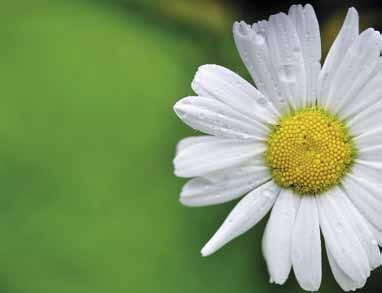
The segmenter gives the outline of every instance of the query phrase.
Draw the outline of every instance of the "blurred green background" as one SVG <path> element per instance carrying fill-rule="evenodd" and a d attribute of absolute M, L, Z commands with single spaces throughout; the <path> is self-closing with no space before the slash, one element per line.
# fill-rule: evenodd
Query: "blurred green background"
<path fill-rule="evenodd" d="M 239 58 L 231 36 L 232 21 L 239 19 L 250 21 L 267 18 L 269 14 L 289 9 L 290 1 L 144 0 L 106 1 L 97 0 L 25 1 L 1 1 L 0 18 L 0 187 L 0 293 L 153 292 L 221 292 L 261 293 L 266 292 L 295 292 L 300 290 L 292 274 L 285 287 L 270 285 L 260 246 L 265 221 L 211 257 L 201 258 L 199 251 L 235 203 L 205 208 L 185 208 L 177 200 L 183 181 L 172 174 L 173 151 L 178 140 L 194 133 L 175 117 L 171 107 L 179 98 L 192 94 L 190 83 L 198 65 L 216 62 L 249 77 Z M 371 25 L 378 29 L 382 24 L 381 11 L 377 1 L 311 1 L 319 16 L 325 53 L 338 30 L 348 6 L 354 5 L 360 12 L 363 27 Z M 324 263 L 324 276 L 321 292 L 341 292 L 331 275 L 328 265 Z M 374 272 L 363 292 L 376 292 L 382 289 L 382 270 Z"/>

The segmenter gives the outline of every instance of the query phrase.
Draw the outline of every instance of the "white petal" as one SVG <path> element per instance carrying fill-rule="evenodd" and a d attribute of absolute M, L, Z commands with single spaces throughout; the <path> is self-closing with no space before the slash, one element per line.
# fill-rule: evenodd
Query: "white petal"
<path fill-rule="evenodd" d="M 270 101 L 266 98 L 253 86 L 245 80 L 235 73 L 221 66 L 215 65 L 202 65 L 198 70 L 192 83 L 193 90 L 200 96 L 213 98 L 219 100 L 232 108 L 261 122 L 270 123 L 274 124 L 277 120 L 279 114 Z"/>
<path fill-rule="evenodd" d="M 182 190 L 180 198 L 181 203 L 188 206 L 203 206 L 216 204 L 226 202 L 239 197 L 262 184 L 271 179 L 271 176 L 267 167 L 250 165 L 244 165 L 231 168 L 209 174 L 203 177 L 198 177 L 191 180 L 185 184 Z"/>
<path fill-rule="evenodd" d="M 381 182 L 382 180 L 382 163 L 378 162 L 366 161 L 367 160 L 356 159 L 354 165 L 351 170 L 352 174 L 356 175 L 357 176 L 362 176 L 366 178 L 369 178 L 374 181 Z"/>
<path fill-rule="evenodd" d="M 343 271 L 338 265 L 330 250 L 326 249 L 330 267 L 334 277 L 337 282 L 341 288 L 345 291 L 353 291 L 357 289 L 362 288 L 365 284 L 367 279 L 355 281 L 353 280 L 346 274 Z"/>
<path fill-rule="evenodd" d="M 359 20 L 357 11 L 353 8 L 350 8 L 348 11 L 342 27 L 329 51 L 319 76 L 318 90 L 319 94 L 319 100 L 322 105 L 326 105 L 326 101 L 329 95 L 329 92 L 332 88 L 333 84 L 332 82 L 335 75 L 345 56 L 347 51 L 351 45 L 358 35 L 359 31 Z"/>
<path fill-rule="evenodd" d="M 382 163 L 382 145 L 378 145 L 376 146 L 372 146 L 359 149 L 358 154 L 358 159 L 366 161 Z"/>
<path fill-rule="evenodd" d="M 292 108 L 297 109 L 303 106 L 306 100 L 306 79 L 303 54 L 298 35 L 297 34 L 296 29 L 290 18 L 285 13 L 281 13 L 270 16 L 268 24 L 267 39 L 271 60 L 278 73 L 279 86 L 282 92 L 282 94 Z"/>
<path fill-rule="evenodd" d="M 382 231 L 378 230 L 375 226 L 368 222 L 369 225 L 368 226 L 370 230 L 373 234 L 377 241 L 379 246 L 382 246 Z"/>
<path fill-rule="evenodd" d="M 262 156 L 265 149 L 265 145 L 260 143 L 236 141 L 222 138 L 201 136 L 188 138 L 185 142 L 181 141 L 177 154 L 174 160 L 175 174 L 180 177 L 191 177 L 202 176 L 212 172 L 239 165 L 251 159 Z"/>
<path fill-rule="evenodd" d="M 217 100 L 203 97 L 186 97 L 177 102 L 174 107 L 175 112 L 181 120 L 191 127 L 205 133 L 222 137 L 241 139 L 264 140 L 268 134 L 269 128 L 263 124 L 253 119 L 248 118 L 237 111 Z"/>
<path fill-rule="evenodd" d="M 369 276 L 370 272 L 369 264 L 367 256 L 357 236 L 354 232 L 352 226 L 344 215 L 348 211 L 340 209 L 340 204 L 339 193 L 333 189 L 325 194 L 318 196 L 317 199 L 321 229 L 326 243 L 327 250 L 329 250 L 337 264 L 345 274 L 358 283 L 363 282 Z"/>
<path fill-rule="evenodd" d="M 266 35 L 268 24 L 266 21 L 261 21 L 251 26 L 242 21 L 240 22 L 235 22 L 233 26 L 233 33 L 235 42 L 239 53 L 244 64 L 245 64 L 257 87 L 264 95 L 268 97 L 279 111 L 281 111 L 285 109 L 287 105 L 279 87 L 277 72 L 272 63 L 266 39 Z"/>
<path fill-rule="evenodd" d="M 301 5 L 292 5 L 289 10 L 288 14 L 292 20 L 296 28 L 302 49 L 304 61 L 304 65 L 306 74 L 306 85 L 307 91 L 305 104 L 312 105 L 317 97 L 317 89 L 318 77 L 321 67 L 320 61 L 321 59 L 321 44 L 319 26 L 318 21 L 313 8 L 309 3 L 304 7 Z"/>
<path fill-rule="evenodd" d="M 366 147 L 371 147 L 375 146 L 382 145 L 382 126 L 366 130 L 361 134 L 353 138 L 358 148 L 358 149 L 362 149 Z"/>
<path fill-rule="evenodd" d="M 301 107 L 306 99 L 306 78 L 302 50 L 295 26 L 286 14 L 280 13 L 270 17 L 268 22 L 262 21 L 255 23 L 252 27 L 243 22 L 234 24 L 233 31 L 236 44 L 241 57 L 260 91 L 266 95 L 273 103 L 281 113 L 287 111 L 289 106 L 296 108 Z"/>
<path fill-rule="evenodd" d="M 283 284 L 287 279 L 291 269 L 291 241 L 292 231 L 298 206 L 300 201 L 300 197 L 292 193 L 290 190 L 282 189 L 278 198 L 273 208 L 264 233 L 262 244 L 263 252 L 267 265 L 271 280 L 277 284 Z"/>
<path fill-rule="evenodd" d="M 357 136 L 361 135 L 369 131 L 372 131 L 376 129 L 380 129 L 382 126 L 382 121 L 381 117 L 382 109 L 382 102 L 379 102 L 361 111 L 351 118 L 347 123 L 348 126 L 352 135 Z M 381 87 L 382 89 L 382 84 Z"/>
<path fill-rule="evenodd" d="M 359 212 L 348 198 L 346 193 L 342 189 L 335 187 L 337 192 L 342 195 L 337 198 L 339 198 L 340 208 L 347 212 L 342 213 L 347 219 L 349 223 L 351 223 L 353 230 L 356 234 L 366 253 L 368 257 L 370 268 L 372 270 L 380 266 L 381 264 L 381 257 L 379 249 L 377 240 L 370 229 L 368 224 L 363 216 Z"/>
<path fill-rule="evenodd" d="M 228 216 L 222 225 L 214 235 L 203 248 L 200 253 L 204 256 L 207 256 L 213 253 L 230 241 L 246 232 L 261 220 L 271 208 L 277 197 L 281 189 L 272 181 L 270 181 L 251 192 L 241 199 Z"/>
<path fill-rule="evenodd" d="M 311 291 L 316 291 L 320 288 L 322 274 L 321 261 L 321 244 L 318 211 L 315 196 L 303 196 L 301 200 L 301 204 L 298 211 L 292 235 L 292 258 L 293 268 L 297 281 L 304 290 Z"/>
<path fill-rule="evenodd" d="M 369 194 L 374 198 L 381 202 L 382 204 L 382 193 L 380 192 L 382 189 L 382 182 L 373 180 L 373 178 L 369 177 L 368 174 L 362 173 L 360 173 L 362 172 L 357 170 L 359 165 L 355 165 L 354 167 L 345 179 L 352 179 L 350 180 L 355 182 L 354 183 L 358 185 Z"/>
<path fill-rule="evenodd" d="M 192 136 L 181 139 L 176 146 L 176 156 L 180 153 L 184 151 L 189 147 L 200 143 L 205 143 L 214 142 L 216 141 L 216 137 L 207 135 L 203 136 L 204 135 L 200 136 Z"/>
<path fill-rule="evenodd" d="M 354 205 L 358 210 L 368 221 L 370 223 L 376 227 L 376 229 L 382 230 L 382 195 L 380 192 L 381 188 L 369 183 L 368 181 L 361 179 L 356 175 L 348 174 L 343 180 L 342 184 L 345 191 L 347 195 Z"/>
<path fill-rule="evenodd" d="M 373 75 L 370 79 L 364 86 L 358 94 L 353 100 L 354 101 L 349 101 L 348 105 L 341 110 L 341 117 L 344 119 L 349 119 L 360 114 L 365 110 L 373 106 L 380 101 L 380 97 L 382 96 L 382 58 L 379 58 L 379 63 L 376 67 L 374 71 Z"/>
<path fill-rule="evenodd" d="M 356 164 L 348 175 L 344 179 L 342 185 L 347 195 L 357 209 L 364 217 L 366 219 L 370 229 L 377 240 L 380 246 L 382 246 L 382 195 L 380 191 L 382 190 L 381 178 L 382 170 L 375 170 L 379 177 L 377 178 L 370 176 L 369 168 L 358 164 Z"/>
<path fill-rule="evenodd" d="M 333 113 L 337 113 L 350 102 L 356 102 L 355 98 L 361 89 L 370 78 L 371 78 L 375 68 L 379 61 L 379 57 L 382 46 L 382 41 L 380 33 L 370 28 L 361 33 L 355 40 L 347 51 L 342 61 L 332 79 L 326 102 L 326 107 L 330 109 Z"/>

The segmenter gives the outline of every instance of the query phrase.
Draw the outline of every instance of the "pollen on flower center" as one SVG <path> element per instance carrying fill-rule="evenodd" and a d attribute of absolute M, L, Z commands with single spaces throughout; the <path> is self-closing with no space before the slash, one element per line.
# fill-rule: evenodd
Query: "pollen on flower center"
<path fill-rule="evenodd" d="M 265 154 L 266 161 L 271 170 L 274 181 L 282 187 L 291 188 L 296 192 L 300 194 L 315 194 L 320 193 L 339 183 L 340 180 L 349 169 L 353 162 L 356 154 L 356 150 L 351 137 L 348 132 L 345 124 L 337 118 L 319 107 L 313 106 L 288 115 L 281 118 L 268 137 L 266 155 Z"/>

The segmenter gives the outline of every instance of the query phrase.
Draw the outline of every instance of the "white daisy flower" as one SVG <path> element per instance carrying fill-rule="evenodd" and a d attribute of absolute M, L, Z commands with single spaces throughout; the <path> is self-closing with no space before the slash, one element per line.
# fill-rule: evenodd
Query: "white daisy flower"
<path fill-rule="evenodd" d="M 184 185 L 179 201 L 188 206 L 206 206 L 230 201 L 244 195 L 218 230 L 200 252 L 204 256 L 212 254 L 228 242 L 249 230 L 271 210 L 263 238 L 263 251 L 272 283 L 282 284 L 286 281 L 292 267 L 297 280 L 302 288 L 309 291 L 319 290 L 322 276 L 321 230 L 333 275 L 343 290 L 353 290 L 363 287 L 372 270 L 382 263 L 379 247 L 382 243 L 382 66 L 381 58 L 382 40 L 380 33 L 371 28 L 359 33 L 358 14 L 354 8 L 349 9 L 342 27 L 321 69 L 321 47 L 318 21 L 311 5 L 293 5 L 287 14 L 281 13 L 270 16 L 269 21 L 260 21 L 252 25 L 241 22 L 233 24 L 233 34 L 240 55 L 255 83 L 256 88 L 233 72 L 218 65 L 205 65 L 200 67 L 191 85 L 197 96 L 181 99 L 174 107 L 176 114 L 189 126 L 208 135 L 183 139 L 178 145 L 174 163 L 176 176 L 194 178 Z"/>

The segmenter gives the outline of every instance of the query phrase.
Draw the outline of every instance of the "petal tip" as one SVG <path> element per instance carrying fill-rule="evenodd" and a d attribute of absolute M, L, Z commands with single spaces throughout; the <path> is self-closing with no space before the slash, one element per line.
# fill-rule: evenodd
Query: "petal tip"
<path fill-rule="evenodd" d="M 309 3 L 305 4 L 304 8 L 306 9 L 310 9 L 314 10 L 313 6 Z"/>
<path fill-rule="evenodd" d="M 210 248 L 208 244 L 208 242 L 202 249 L 200 252 L 202 256 L 202 257 L 206 257 L 212 254 L 213 254 L 214 251 L 211 249 Z"/>
<path fill-rule="evenodd" d="M 173 111 L 179 116 L 179 112 L 181 108 L 181 100 L 177 102 L 176 102 L 173 107 Z"/>
<path fill-rule="evenodd" d="M 251 34 L 252 30 L 250 25 L 243 21 L 235 21 L 233 25 L 233 32 L 235 36 L 246 37 L 247 37 Z"/>
<path fill-rule="evenodd" d="M 182 119 L 182 118 L 187 110 L 189 105 L 192 104 L 193 98 L 194 97 L 186 97 L 176 102 L 173 107 L 174 112 L 176 113 L 178 117 Z"/>
<path fill-rule="evenodd" d="M 173 173 L 174 171 L 174 175 L 178 177 L 182 177 L 180 173 L 179 174 L 179 170 L 175 167 Z M 175 161 L 173 164 L 175 165 Z"/>
<path fill-rule="evenodd" d="M 192 199 L 191 201 L 189 197 L 188 199 L 187 197 L 182 195 L 182 192 L 179 198 L 179 202 L 183 205 L 189 207 L 196 207 L 197 205 L 192 203 Z"/>
<path fill-rule="evenodd" d="M 175 176 L 178 177 L 183 178 L 187 178 L 188 176 L 186 175 L 189 175 L 185 172 L 184 171 L 179 165 L 179 161 L 178 157 L 174 157 L 176 158 L 173 160 L 174 171 L 173 171 Z"/>
<path fill-rule="evenodd" d="M 279 285 L 284 285 L 288 278 L 289 274 L 288 275 L 284 276 L 286 275 L 282 276 L 282 275 L 270 277 L 269 282 L 269 283 Z"/>
<path fill-rule="evenodd" d="M 347 16 L 355 17 L 358 18 L 358 12 L 355 7 L 353 7 L 353 6 L 349 8 L 347 12 Z"/>
<path fill-rule="evenodd" d="M 312 282 L 308 282 L 306 283 L 301 283 L 299 284 L 303 290 L 310 292 L 315 292 L 319 290 L 321 281 L 317 284 L 311 283 Z"/>

